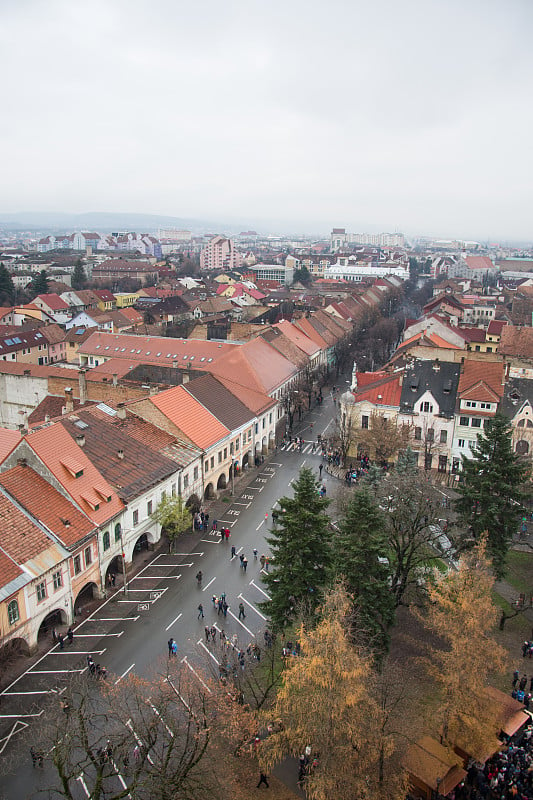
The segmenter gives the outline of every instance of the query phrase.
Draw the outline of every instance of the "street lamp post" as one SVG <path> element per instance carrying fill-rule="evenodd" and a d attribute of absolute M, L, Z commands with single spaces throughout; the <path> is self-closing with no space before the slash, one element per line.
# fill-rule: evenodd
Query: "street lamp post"
<path fill-rule="evenodd" d="M 231 476 L 231 486 L 232 484 L 231 494 L 234 495 L 234 482 L 235 462 L 235 457 L 232 457 Z"/>

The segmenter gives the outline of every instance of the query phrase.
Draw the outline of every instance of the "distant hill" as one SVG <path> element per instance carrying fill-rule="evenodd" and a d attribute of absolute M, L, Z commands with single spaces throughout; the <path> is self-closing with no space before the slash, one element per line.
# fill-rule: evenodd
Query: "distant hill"
<path fill-rule="evenodd" d="M 95 230 L 101 232 L 109 232 L 119 230 L 129 230 L 141 232 L 152 232 L 161 227 L 172 227 L 189 230 L 195 233 L 217 232 L 236 233 L 247 228 L 245 222 L 240 225 L 185 218 L 137 213 L 90 212 L 79 214 L 44 212 L 20 212 L 7 214 L 0 212 L 0 226 L 16 230 L 58 231 L 65 232 L 76 230 Z"/>

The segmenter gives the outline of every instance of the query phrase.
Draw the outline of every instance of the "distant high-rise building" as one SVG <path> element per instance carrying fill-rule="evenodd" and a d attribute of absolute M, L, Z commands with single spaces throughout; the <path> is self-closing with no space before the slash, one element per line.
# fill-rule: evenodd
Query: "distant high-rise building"
<path fill-rule="evenodd" d="M 212 238 L 206 246 L 202 249 L 200 256 L 200 266 L 201 270 L 213 270 L 222 271 L 231 270 L 242 266 L 243 262 L 241 254 L 235 250 L 234 242 L 230 239 L 219 235 Z"/>
<path fill-rule="evenodd" d="M 357 233 L 347 234 L 345 228 L 333 228 L 330 238 L 332 253 L 341 250 L 348 244 L 359 244 L 368 246 L 383 247 L 405 247 L 405 236 L 401 233 Z"/>

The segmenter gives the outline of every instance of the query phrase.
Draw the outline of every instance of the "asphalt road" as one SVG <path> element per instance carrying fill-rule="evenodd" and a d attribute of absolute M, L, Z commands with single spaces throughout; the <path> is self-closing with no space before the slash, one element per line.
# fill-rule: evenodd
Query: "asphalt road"
<path fill-rule="evenodd" d="M 119 682 L 130 673 L 148 677 L 159 671 L 167 656 L 167 641 L 172 636 L 178 644 L 178 657 L 194 674 L 215 658 L 205 647 L 204 626 L 216 624 L 231 638 L 235 633 L 240 647 L 255 641 L 262 647 L 266 618 L 257 605 L 268 597 L 262 585 L 260 560 L 254 560 L 253 549 L 269 555 L 265 538 L 270 526 L 272 509 L 279 498 L 290 492 L 290 485 L 303 465 L 318 470 L 320 456 L 309 441 L 320 433 L 327 436 L 332 430 L 335 409 L 328 393 L 322 405 L 309 413 L 294 430 L 307 441 L 300 452 L 293 446 L 282 447 L 259 468 L 240 477 L 231 502 L 216 501 L 210 509 L 210 521 L 217 517 L 219 527 L 231 528 L 229 542 L 222 542 L 217 532 L 205 532 L 188 535 L 180 540 L 175 555 L 157 553 L 128 584 L 126 593 L 121 589 L 113 594 L 76 628 L 74 642 L 61 651 L 55 646 L 18 679 L 0 694 L 0 737 L 11 736 L 0 740 L 0 752 L 21 766 L 15 771 L 1 776 L 0 791 L 7 800 L 22 800 L 47 782 L 47 770 L 33 769 L 26 745 L 19 744 L 21 734 L 31 732 L 31 726 L 38 725 L 44 702 L 55 692 L 60 692 L 70 675 L 87 670 L 86 657 L 91 653 L 95 662 L 107 666 L 109 681 Z M 215 611 L 211 598 L 225 593 L 229 607 L 226 619 Z M 244 553 L 249 560 L 246 573 L 240 566 L 239 553 Z M 323 482 L 332 489 L 337 481 L 324 473 Z M 240 601 L 245 605 L 245 619 L 238 619 Z M 198 619 L 198 606 L 201 602 L 206 617 Z M 195 579 L 198 569 L 204 575 L 200 586 Z M 232 544 L 236 547 L 237 557 L 230 558 Z M 80 798 L 86 797 L 80 782 Z"/>

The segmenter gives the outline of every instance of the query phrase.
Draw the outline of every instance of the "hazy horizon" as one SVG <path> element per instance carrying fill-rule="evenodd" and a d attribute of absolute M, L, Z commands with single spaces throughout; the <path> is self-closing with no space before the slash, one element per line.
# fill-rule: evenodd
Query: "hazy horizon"
<path fill-rule="evenodd" d="M 529 40 L 533 11 L 529 0 L 472 0 L 467 4 L 454 0 L 376 0 L 371 5 L 357 0 L 271 2 L 205 2 L 188 6 L 165 0 L 92 0 L 90 6 L 70 0 L 21 0 L 0 6 L 0 63 L 4 75 L 0 215 L 32 212 L 87 213 L 90 208 L 122 215 L 130 213 L 170 216 L 262 229 L 323 234 L 338 226 L 353 232 L 401 231 L 407 234 L 486 241 L 531 241 L 533 150 L 530 143 L 533 55 Z"/>

